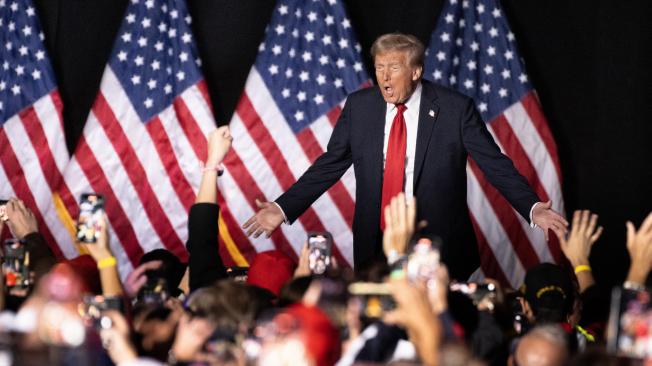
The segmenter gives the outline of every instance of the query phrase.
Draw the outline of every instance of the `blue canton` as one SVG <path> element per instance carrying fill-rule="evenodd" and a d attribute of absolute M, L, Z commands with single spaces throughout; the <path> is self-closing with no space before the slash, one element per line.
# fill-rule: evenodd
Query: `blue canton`
<path fill-rule="evenodd" d="M 43 42 L 44 36 L 41 30 L 35 10 L 30 0 L 0 0 L 0 124 L 3 124 L 10 118 L 32 104 L 55 88 L 56 84 L 53 72 L 46 53 Z"/>
<path fill-rule="evenodd" d="M 274 100 L 293 131 L 297 133 L 328 112 L 369 79 L 364 70 L 360 54 L 361 48 L 357 42 L 341 1 L 333 0 L 281 0 L 275 9 L 271 21 L 266 30 L 265 40 L 260 45 L 255 67 L 262 77 Z"/>
<path fill-rule="evenodd" d="M 431 37 L 426 58 L 424 77 L 451 88 L 473 98 L 484 120 L 489 123 L 532 89 L 522 62 L 517 52 L 513 34 L 510 30 L 502 11 L 495 0 L 449 0 L 443 8 L 438 24 Z"/>
<path fill-rule="evenodd" d="M 201 62 L 193 38 L 190 26 L 191 20 L 184 0 L 130 0 L 128 7 L 109 61 L 110 66 L 122 85 L 142 122 L 146 122 L 169 106 L 177 96 L 202 78 L 200 70 Z"/>

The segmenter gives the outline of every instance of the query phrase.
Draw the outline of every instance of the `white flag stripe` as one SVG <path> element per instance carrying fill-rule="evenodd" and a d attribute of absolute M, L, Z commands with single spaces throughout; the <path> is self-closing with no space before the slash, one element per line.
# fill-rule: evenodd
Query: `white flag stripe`
<path fill-rule="evenodd" d="M 0 199 L 8 199 L 16 196 L 15 192 L 14 192 L 12 187 L 11 184 L 0 184 Z M 0 164 L 0 181 L 3 182 L 9 182 L 9 180 L 5 171 L 3 164 Z"/>
<path fill-rule="evenodd" d="M 233 143 L 233 148 L 237 153 L 243 163 L 245 169 L 249 171 L 254 171 L 258 174 L 252 177 L 260 189 L 266 196 L 265 198 L 270 201 L 279 196 L 283 191 L 271 168 L 254 141 L 249 134 L 242 122 L 237 115 L 233 116 L 230 126 L 234 138 Z M 290 245 L 294 248 L 295 252 L 300 253 L 301 246 L 305 240 L 307 233 L 299 220 L 291 225 L 281 225 L 280 228 Z M 244 221 L 239 221 L 238 224 L 243 224 L 246 220 Z M 232 205 L 228 207 L 232 210 Z"/>
<path fill-rule="evenodd" d="M 146 182 L 155 193 L 155 197 L 150 197 L 150 199 L 159 201 L 179 237 L 186 237 L 187 229 L 187 213 L 176 192 L 173 188 L 164 166 L 154 144 L 146 130 L 146 126 L 140 120 L 111 68 L 107 66 L 100 89 L 112 111 L 118 111 L 116 118 L 135 153 L 146 175 Z"/>
<path fill-rule="evenodd" d="M 84 132 L 84 136 L 89 146 L 101 146 L 105 148 L 97 148 L 93 150 L 96 159 L 99 164 L 98 169 L 102 171 L 119 202 L 117 202 L 123 209 L 126 215 L 125 219 L 129 221 L 134 229 L 136 237 L 144 252 L 150 251 L 157 248 L 161 248 L 162 239 L 154 229 L 139 197 L 122 165 L 121 160 L 113 148 L 106 148 L 112 144 L 106 135 L 104 130 L 97 120 L 95 114 L 91 113 L 88 118 Z M 112 240 L 119 240 L 115 236 Z"/>
<path fill-rule="evenodd" d="M 527 236 L 529 243 L 538 256 L 538 262 L 549 261 L 554 261 L 552 255 L 546 242 L 542 232 L 539 230 L 533 230 L 528 223 L 514 208 L 510 206 L 509 209 L 513 211 L 515 216 L 518 220 L 523 232 Z M 500 150 L 505 154 L 505 150 L 499 139 L 497 137 L 492 124 L 487 124 L 488 128 Z"/>
<path fill-rule="evenodd" d="M 218 180 L 219 187 L 229 211 L 237 223 L 243 223 L 256 213 L 246 202 L 249 202 L 242 193 L 234 178 L 227 169 Z M 265 234 L 257 238 L 249 237 L 248 239 L 257 252 L 271 250 L 275 249 L 274 245 L 270 239 L 265 238 Z"/>
<path fill-rule="evenodd" d="M 62 124 L 57 110 L 50 95 L 46 95 L 37 101 L 33 106 L 34 110 L 43 129 L 55 163 L 59 171 L 62 172 L 69 160 L 69 156 L 64 137 L 64 132 L 62 128 Z M 47 177 L 50 179 L 53 177 Z"/>
<path fill-rule="evenodd" d="M 560 182 L 554 163 L 547 148 L 525 109 L 520 102 L 513 105 L 504 112 L 505 117 L 531 162 L 535 167 L 540 180 L 549 197 L 556 203 L 562 204 L 562 200 Z"/>
<path fill-rule="evenodd" d="M 168 137 L 173 136 L 177 136 L 177 138 L 170 138 L 170 142 L 176 159 L 186 179 L 193 189 L 194 193 L 197 194 L 202 173 L 201 165 L 202 161 L 197 156 L 194 151 L 190 141 L 186 138 L 182 129 L 179 124 L 177 117 L 172 106 L 170 106 L 163 111 L 159 116 L 162 126 Z"/>
<path fill-rule="evenodd" d="M 9 148 L 13 150 L 20 166 L 25 174 L 24 175 L 27 185 L 33 196 L 37 207 L 29 207 L 34 211 L 38 210 L 57 243 L 62 250 L 60 243 L 65 244 L 70 242 L 70 236 L 62 225 L 57 216 L 46 215 L 48 206 L 52 205 L 52 192 L 46 178 L 43 173 L 41 165 L 34 147 L 21 120 L 18 115 L 14 115 L 13 117 L 6 121 L 3 127 L 11 146 L 2 148 Z"/>
<path fill-rule="evenodd" d="M 182 93 L 181 97 L 188 108 L 198 126 L 206 138 L 215 128 L 214 118 L 212 112 L 197 85 L 193 85 Z"/>
<path fill-rule="evenodd" d="M 467 164 L 467 203 L 481 230 L 497 261 L 504 272 L 506 277 L 510 280 L 512 286 L 518 286 L 521 282 L 525 272 L 513 248 L 509 239 L 495 213 L 493 208 L 486 198 L 477 178 Z"/>

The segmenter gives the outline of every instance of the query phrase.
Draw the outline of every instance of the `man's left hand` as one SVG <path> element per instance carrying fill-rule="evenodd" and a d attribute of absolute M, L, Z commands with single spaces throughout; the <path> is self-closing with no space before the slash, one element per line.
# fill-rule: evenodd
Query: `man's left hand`
<path fill-rule="evenodd" d="M 548 230 L 553 230 L 553 231 L 566 233 L 567 231 L 568 222 L 557 212 L 551 209 L 551 201 L 549 201 L 540 203 L 536 205 L 532 212 L 532 219 L 533 223 L 542 229 L 544 233 L 545 240 L 548 241 L 549 237 Z"/>

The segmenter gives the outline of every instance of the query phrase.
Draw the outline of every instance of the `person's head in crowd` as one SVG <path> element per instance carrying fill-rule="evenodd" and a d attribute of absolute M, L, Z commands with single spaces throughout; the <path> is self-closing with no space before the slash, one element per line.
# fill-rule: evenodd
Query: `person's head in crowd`
<path fill-rule="evenodd" d="M 526 274 L 522 291 L 524 296 L 522 303 L 523 311 L 530 323 L 535 324 L 568 322 L 574 308 L 576 293 L 575 286 L 569 273 L 563 267 L 549 263 L 542 263 L 529 269 Z"/>
<path fill-rule="evenodd" d="M 84 285 L 84 291 L 87 292 L 98 295 L 102 293 L 102 289 L 99 272 L 97 268 L 97 264 L 93 258 L 89 254 L 84 254 L 68 260 L 64 260 L 55 267 L 65 264 L 69 266 L 77 275 Z"/>
<path fill-rule="evenodd" d="M 180 291 L 178 288 L 181 281 L 186 271 L 187 265 L 181 262 L 177 256 L 165 249 L 156 249 L 146 253 L 140 258 L 139 265 L 148 262 L 155 261 L 159 261 L 163 264 L 156 270 L 157 274 L 162 275 L 166 281 L 171 295 L 175 297 L 179 295 Z"/>
<path fill-rule="evenodd" d="M 567 334 L 559 325 L 548 324 L 535 327 L 522 338 L 517 347 L 514 357 L 514 365 L 523 366 L 561 366 L 567 363 L 569 355 L 567 340 Z"/>
<path fill-rule="evenodd" d="M 264 289 L 272 293 L 275 297 L 279 296 L 284 285 L 292 279 L 296 265 L 290 257 L 278 250 L 272 250 L 259 253 L 255 256 L 251 264 L 248 272 L 247 283 L 254 286 Z"/>
<path fill-rule="evenodd" d="M 411 96 L 420 80 L 423 72 L 424 52 L 424 46 L 415 36 L 401 33 L 391 33 L 380 36 L 373 44 L 371 48 L 371 55 L 374 61 L 376 77 L 382 95 L 385 101 L 392 104 L 403 103 Z"/>
<path fill-rule="evenodd" d="M 280 292 L 277 304 L 277 306 L 281 307 L 285 307 L 302 301 L 304 296 L 306 292 L 310 286 L 313 280 L 312 276 L 301 276 L 293 279 L 289 282 L 284 285 Z"/>
<path fill-rule="evenodd" d="M 289 306 L 274 318 L 273 323 L 278 331 L 276 336 L 263 343 L 263 349 L 261 355 L 260 364 L 295 365 L 307 365 L 326 366 L 335 365 L 340 356 L 341 346 L 339 332 L 333 325 L 326 314 L 316 307 L 299 304 Z"/>

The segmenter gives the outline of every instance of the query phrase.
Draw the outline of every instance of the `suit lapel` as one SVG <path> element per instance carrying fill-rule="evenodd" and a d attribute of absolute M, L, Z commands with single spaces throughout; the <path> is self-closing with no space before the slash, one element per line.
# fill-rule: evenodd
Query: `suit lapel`
<path fill-rule="evenodd" d="M 439 115 L 439 107 L 435 102 L 437 96 L 432 84 L 427 81 L 422 81 L 422 93 L 420 105 L 416 145 L 413 184 L 414 193 L 424 164 L 426 154 L 431 137 L 434 125 Z"/>

